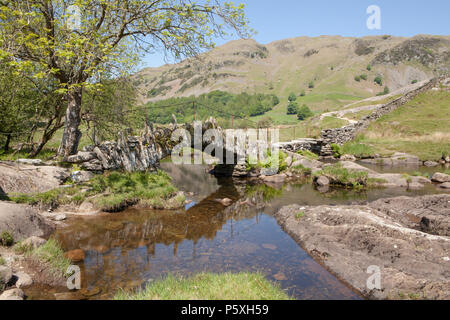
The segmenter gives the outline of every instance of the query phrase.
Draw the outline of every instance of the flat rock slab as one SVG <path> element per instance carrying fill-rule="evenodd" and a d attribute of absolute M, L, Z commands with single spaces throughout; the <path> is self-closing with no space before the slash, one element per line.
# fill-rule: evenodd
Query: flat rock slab
<path fill-rule="evenodd" d="M 438 198 L 431 196 L 405 199 L 393 200 L 392 204 L 373 203 L 366 206 L 322 206 L 301 208 L 298 204 L 282 208 L 275 216 L 278 222 L 288 234 L 312 256 L 338 277 L 353 287 L 366 297 L 374 299 L 402 299 L 406 298 L 439 299 L 450 299 L 450 238 L 446 236 L 434 235 L 417 230 L 408 223 L 403 223 L 406 212 L 419 206 L 423 209 L 422 214 L 432 216 L 431 211 L 448 210 L 450 195 L 443 195 Z M 367 284 L 370 276 L 368 268 L 379 267 L 381 278 L 381 287 L 377 289 L 370 288 Z M 441 218 L 441 223 L 448 223 L 449 215 Z M 305 214 L 300 218 L 295 216 L 300 210 Z M 392 213 L 386 213 L 388 205 Z M 420 221 L 420 213 L 417 213 Z"/>
<path fill-rule="evenodd" d="M 41 166 L 25 165 L 7 162 L 0 162 L 0 190 L 7 194 L 14 193 L 42 193 L 59 187 L 69 175 L 68 169 L 54 166 Z"/>

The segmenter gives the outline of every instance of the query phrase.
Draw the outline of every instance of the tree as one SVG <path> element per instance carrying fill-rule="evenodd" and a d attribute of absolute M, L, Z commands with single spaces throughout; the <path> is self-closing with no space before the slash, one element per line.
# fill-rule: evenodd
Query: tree
<path fill-rule="evenodd" d="M 296 97 L 295 93 L 291 93 L 288 98 L 289 102 L 293 102 L 297 100 L 297 95 Z"/>
<path fill-rule="evenodd" d="M 112 80 L 100 80 L 103 90 L 87 90 L 83 96 L 83 102 L 82 120 L 86 125 L 91 140 L 95 145 L 102 140 L 115 139 L 120 129 L 142 127 L 146 118 L 146 111 L 142 108 L 135 108 L 136 102 L 136 87 L 132 85 L 130 78 L 120 78 Z"/>
<path fill-rule="evenodd" d="M 0 2 L 0 57 L 13 57 L 11 65 L 21 72 L 33 70 L 36 80 L 52 75 L 58 82 L 58 92 L 64 94 L 67 101 L 64 132 L 58 153 L 65 158 L 76 153 L 81 136 L 80 126 L 83 90 L 87 88 L 100 88 L 99 81 L 107 71 L 118 76 L 129 70 L 136 62 L 140 53 L 157 49 L 161 49 L 177 58 L 194 56 L 203 50 L 214 47 L 213 38 L 226 35 L 227 27 L 242 37 L 248 37 L 249 31 L 244 13 L 244 5 L 222 4 L 218 1 L 156 0 L 6 0 Z"/>
<path fill-rule="evenodd" d="M 27 142 L 27 150 L 30 151 L 30 157 L 36 156 L 53 136 L 64 124 L 63 119 L 65 109 L 63 96 L 55 92 L 58 87 L 52 77 L 39 79 L 35 79 L 27 74 L 19 74 L 9 63 L 10 61 L 2 60 L 0 63 L 0 112 L 1 116 L 0 121 L 1 135 L 6 138 L 3 149 L 7 153 L 10 144 L 13 139 Z M 38 130 L 40 134 L 39 142 L 35 145 L 34 138 Z"/>
<path fill-rule="evenodd" d="M 313 116 L 313 112 L 310 110 L 308 106 L 304 104 L 298 111 L 297 116 L 298 114 L 298 120 L 304 120 L 312 116 Z"/>
<path fill-rule="evenodd" d="M 305 90 L 302 90 L 301 94 L 299 95 L 302 97 L 304 97 L 306 95 Z"/>
<path fill-rule="evenodd" d="M 374 79 L 374 82 L 381 86 L 383 83 L 382 77 L 378 75 L 378 77 L 377 75 Z"/>
<path fill-rule="evenodd" d="M 314 82 L 312 81 L 308 83 L 310 84 L 307 86 L 311 89 L 313 89 L 315 86 Z"/>
<path fill-rule="evenodd" d="M 298 107 L 298 103 L 294 101 L 292 102 L 290 102 L 287 109 L 287 113 L 288 115 L 292 115 L 297 114 L 298 110 L 299 110 Z"/>

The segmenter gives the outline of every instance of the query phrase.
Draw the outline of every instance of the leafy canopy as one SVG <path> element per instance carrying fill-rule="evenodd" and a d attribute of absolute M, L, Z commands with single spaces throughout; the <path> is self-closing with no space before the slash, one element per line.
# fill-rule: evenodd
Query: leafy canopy
<path fill-rule="evenodd" d="M 50 74 L 55 76 L 60 82 L 62 92 L 81 86 L 91 86 L 106 73 L 121 73 L 135 65 L 141 52 L 161 49 L 177 58 L 195 55 L 204 49 L 211 49 L 214 45 L 213 38 L 226 35 L 229 28 L 233 30 L 243 37 L 248 36 L 251 32 L 247 26 L 243 4 L 238 5 L 228 2 L 222 4 L 215 0 L 191 1 L 179 0 L 5 0 L 0 2 L 0 58 L 12 57 L 11 64 L 19 73 L 32 71 L 34 78 L 43 78 Z"/>

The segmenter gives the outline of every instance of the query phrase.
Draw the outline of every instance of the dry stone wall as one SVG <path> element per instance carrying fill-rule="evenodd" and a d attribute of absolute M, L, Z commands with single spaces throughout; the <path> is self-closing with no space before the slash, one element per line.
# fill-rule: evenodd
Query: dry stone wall
<path fill-rule="evenodd" d="M 391 102 L 384 105 L 369 115 L 360 120 L 359 122 L 346 126 L 340 128 L 323 130 L 321 136 L 325 144 L 343 144 L 354 139 L 357 134 L 366 129 L 370 124 L 370 123 L 391 112 L 410 101 L 419 94 L 429 90 L 436 86 L 440 81 L 444 81 L 444 78 L 435 78 L 428 81 L 420 87 L 405 94 L 401 97 Z"/>

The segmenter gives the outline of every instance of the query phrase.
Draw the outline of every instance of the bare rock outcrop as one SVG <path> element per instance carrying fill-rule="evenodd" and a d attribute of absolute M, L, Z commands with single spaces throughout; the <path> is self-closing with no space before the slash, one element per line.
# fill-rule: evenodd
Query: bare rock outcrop
<path fill-rule="evenodd" d="M 42 193 L 59 187 L 69 176 L 69 171 L 64 168 L 53 166 L 40 166 L 26 165 L 10 162 L 0 162 L 0 188 L 5 194 L 14 193 Z"/>
<path fill-rule="evenodd" d="M 411 198 L 404 197 L 377 201 L 368 205 L 299 207 L 299 205 L 293 205 L 282 208 L 275 216 L 278 222 L 289 235 L 310 254 L 338 277 L 370 299 L 450 299 L 450 239 L 448 235 L 448 225 L 450 221 L 450 195 Z M 369 269 L 374 267 L 379 268 L 380 272 L 381 287 L 377 289 L 367 285 L 370 276 Z M 422 229 L 421 224 L 430 226 L 431 229 Z M 426 222 L 425 217 L 431 222 Z"/>

